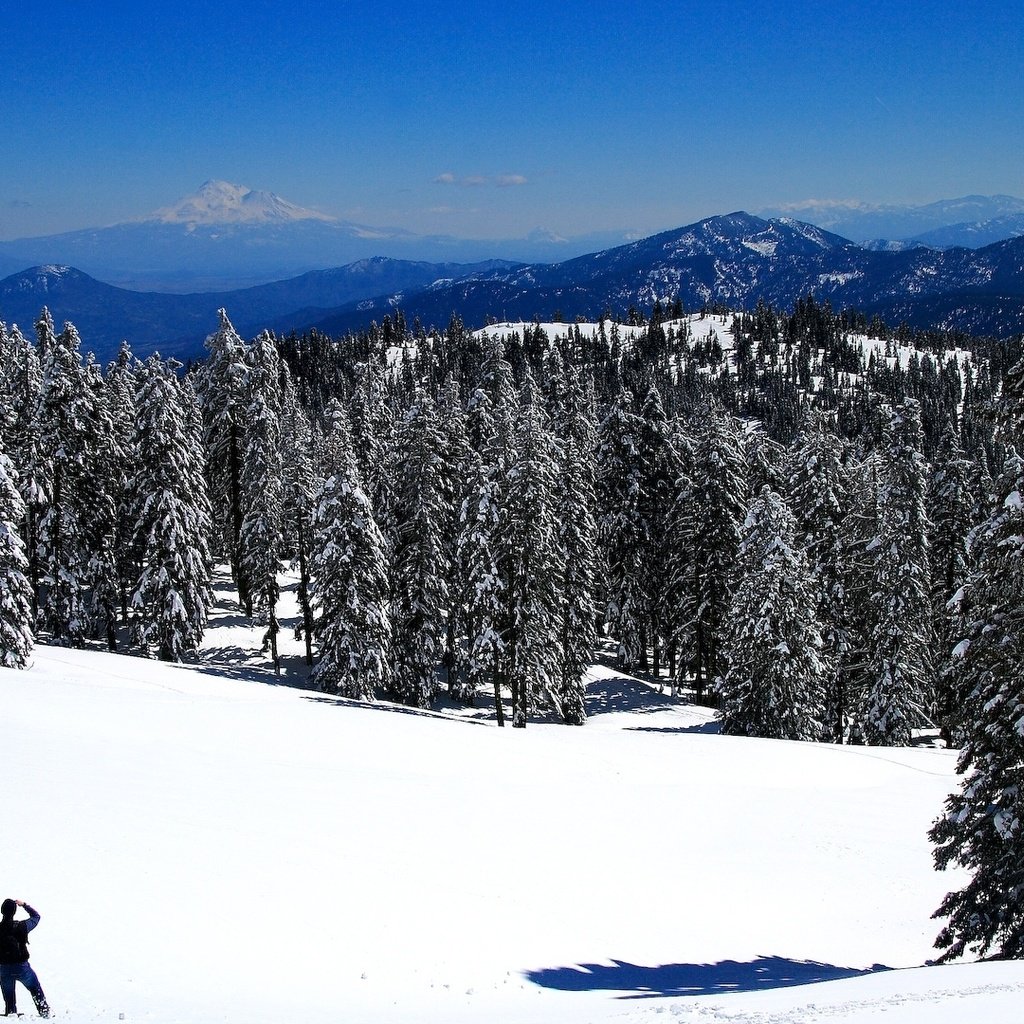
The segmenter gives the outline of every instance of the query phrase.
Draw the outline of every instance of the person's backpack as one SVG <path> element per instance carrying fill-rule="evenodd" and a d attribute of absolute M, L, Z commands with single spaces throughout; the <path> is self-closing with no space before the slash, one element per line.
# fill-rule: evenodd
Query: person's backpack
<path fill-rule="evenodd" d="M 0 964 L 11 964 L 22 963 L 28 959 L 27 941 L 27 933 L 22 922 L 6 921 L 0 921 Z"/>

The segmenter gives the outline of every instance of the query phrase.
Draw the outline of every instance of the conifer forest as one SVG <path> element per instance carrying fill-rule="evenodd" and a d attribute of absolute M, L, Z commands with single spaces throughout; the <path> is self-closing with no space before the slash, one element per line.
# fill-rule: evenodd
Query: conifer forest
<path fill-rule="evenodd" d="M 784 312 L 762 303 L 748 313 L 709 308 L 694 315 L 671 303 L 598 324 L 500 325 L 471 333 L 455 315 L 443 331 L 406 323 L 399 311 L 357 334 L 240 337 L 224 310 L 199 365 L 133 356 L 127 344 L 107 367 L 95 364 L 71 323 L 58 330 L 44 308 L 31 336 L 0 323 L 0 658 L 11 669 L 26 665 L 34 643 L 91 645 L 173 661 L 194 658 L 211 607 L 213 566 L 229 564 L 241 613 L 266 629 L 267 659 L 277 662 L 279 578 L 286 569 L 297 575 L 309 687 L 356 700 L 386 699 L 421 709 L 446 701 L 491 705 L 498 723 L 522 728 L 538 714 L 585 725 L 584 672 L 601 650 L 626 669 L 692 701 L 718 707 L 723 733 L 816 742 L 906 745 L 934 735 L 959 748 L 966 781 L 932 831 L 936 862 L 978 866 L 971 886 L 946 898 L 941 944 L 950 958 L 971 946 L 1024 956 L 1024 925 L 1007 910 L 1005 892 L 1024 886 L 1018 839 L 1022 727 L 1021 563 L 1024 550 L 1024 369 L 1020 343 L 890 327 L 807 299 Z"/>

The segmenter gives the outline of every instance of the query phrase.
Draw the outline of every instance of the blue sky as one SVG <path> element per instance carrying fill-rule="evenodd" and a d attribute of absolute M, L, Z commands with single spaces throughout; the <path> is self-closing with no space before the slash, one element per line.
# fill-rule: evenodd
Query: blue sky
<path fill-rule="evenodd" d="M 4 72 L 0 79 L 0 239 L 50 233 L 140 217 L 216 178 L 276 192 L 291 201 L 361 223 L 482 238 L 520 237 L 538 226 L 565 235 L 622 229 L 644 234 L 736 209 L 756 210 L 810 198 L 919 203 L 971 193 L 1024 195 L 1024 33 L 1015 4 L 863 0 L 858 3 L 800 2 L 500 3 L 234 3 L 47 3 L 45 20 L 31 1 L 4 5 Z"/>

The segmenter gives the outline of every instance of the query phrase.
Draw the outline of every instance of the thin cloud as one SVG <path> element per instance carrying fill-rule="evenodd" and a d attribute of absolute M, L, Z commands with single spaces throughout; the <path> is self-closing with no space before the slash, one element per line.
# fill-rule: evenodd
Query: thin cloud
<path fill-rule="evenodd" d="M 527 178 L 519 174 L 504 174 L 496 176 L 478 175 L 472 175 L 458 176 L 452 172 L 445 172 L 434 178 L 434 183 L 444 185 L 452 185 L 465 188 L 496 187 L 503 188 L 520 186 L 527 183 Z"/>

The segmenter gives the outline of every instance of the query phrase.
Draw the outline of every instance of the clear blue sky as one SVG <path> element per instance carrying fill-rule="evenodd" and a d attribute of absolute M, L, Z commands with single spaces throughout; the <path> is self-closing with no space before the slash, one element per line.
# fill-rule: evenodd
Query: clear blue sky
<path fill-rule="evenodd" d="M 858 2 L 517 2 L 352 3 L 180 2 L 12 3 L 3 4 L 4 65 L 0 80 L 0 238 L 56 232 L 144 216 L 216 178 L 276 192 L 291 201 L 363 223 L 472 237 L 514 237 L 540 226 L 566 235 L 613 228 L 647 233 L 736 209 L 755 210 L 814 197 L 884 202 L 924 202 L 972 193 L 1024 195 L 1024 26 L 1016 3 L 865 0 Z"/>

